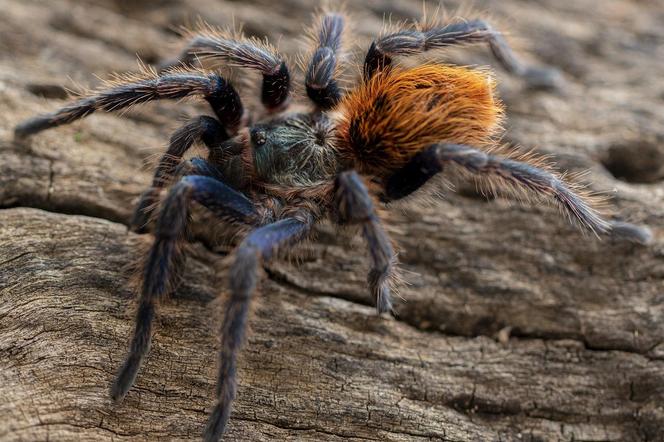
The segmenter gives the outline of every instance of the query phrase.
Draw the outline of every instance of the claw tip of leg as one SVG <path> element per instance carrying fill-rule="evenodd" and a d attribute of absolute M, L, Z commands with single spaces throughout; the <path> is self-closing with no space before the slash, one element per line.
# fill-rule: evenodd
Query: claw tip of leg
<path fill-rule="evenodd" d="M 627 241 L 646 246 L 652 244 L 654 240 L 654 236 L 650 228 L 630 223 L 617 221 L 613 221 L 609 232 L 612 237 Z"/>
<path fill-rule="evenodd" d="M 121 403 L 125 397 L 126 393 L 118 384 L 114 382 L 111 387 L 110 392 L 110 396 L 113 402 L 117 404 Z"/>

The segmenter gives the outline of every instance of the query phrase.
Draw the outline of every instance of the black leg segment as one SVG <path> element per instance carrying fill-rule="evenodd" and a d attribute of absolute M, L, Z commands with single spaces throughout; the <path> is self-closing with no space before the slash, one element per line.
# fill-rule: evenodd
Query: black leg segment
<path fill-rule="evenodd" d="M 567 183 L 557 173 L 527 162 L 514 160 L 490 154 L 470 146 L 444 143 L 434 145 L 416 155 L 406 166 L 387 180 L 383 198 L 388 201 L 401 198 L 413 192 L 444 167 L 453 165 L 460 166 L 462 170 L 488 182 L 490 187 L 509 186 L 517 190 L 527 191 L 536 196 L 549 198 L 558 204 L 569 217 L 596 234 L 608 232 L 610 226 L 589 203 L 585 197 Z"/>
<path fill-rule="evenodd" d="M 290 92 L 290 74 L 287 66 L 283 59 L 273 47 L 256 39 L 237 38 L 225 32 L 206 26 L 199 30 L 192 32 L 188 35 L 189 43 L 177 59 L 163 63 L 160 67 L 161 72 L 185 64 L 191 64 L 198 59 L 220 60 L 234 66 L 256 70 L 263 75 L 262 101 L 266 108 L 273 110 L 281 109 L 287 102 Z"/>
<path fill-rule="evenodd" d="M 443 170 L 443 164 L 439 161 L 436 149 L 425 149 L 413 157 L 403 168 L 398 171 L 387 180 L 384 191 L 380 196 L 383 202 L 388 202 L 394 200 L 400 199 L 409 195 L 421 187 L 431 178 Z"/>

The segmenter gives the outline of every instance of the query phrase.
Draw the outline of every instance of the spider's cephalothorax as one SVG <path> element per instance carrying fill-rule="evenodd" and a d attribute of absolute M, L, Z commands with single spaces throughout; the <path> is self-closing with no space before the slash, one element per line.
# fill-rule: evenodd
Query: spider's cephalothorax
<path fill-rule="evenodd" d="M 295 113 L 280 116 L 262 123 L 255 124 L 249 129 L 251 149 L 251 161 L 256 179 L 271 184 L 292 187 L 308 187 L 333 180 L 340 171 L 340 164 L 334 144 L 333 131 L 333 124 L 326 114 Z"/>
<path fill-rule="evenodd" d="M 340 224 L 358 224 L 370 250 L 371 266 L 367 283 L 379 312 L 391 311 L 391 287 L 395 278 L 396 256 L 375 207 L 377 197 L 384 203 L 407 196 L 450 165 L 487 183 L 489 189 L 506 188 L 551 200 L 576 222 L 596 233 L 616 232 L 640 240 L 648 239 L 645 231 L 627 224 L 606 221 L 594 210 L 588 197 L 531 155 L 500 156 L 495 144 L 503 116 L 502 107 L 495 96 L 493 80 L 487 71 L 430 63 L 412 69 L 398 66 L 396 58 L 458 44 L 487 43 L 503 67 L 536 86 L 554 87 L 556 78 L 551 71 L 526 67 L 519 63 L 499 33 L 482 20 L 466 20 L 427 26 L 416 24 L 373 41 L 365 57 L 362 78 L 354 89 L 343 92 L 337 77 L 345 19 L 341 13 L 322 14 L 314 30 L 313 49 L 305 76 L 305 88 L 314 108 L 297 112 L 289 109 L 291 84 L 289 69 L 275 49 L 264 43 L 204 27 L 190 35 L 190 43 L 178 59 L 164 65 L 159 72 L 150 70 L 135 76 L 120 76 L 97 91 L 57 111 L 25 121 L 15 129 L 18 138 L 80 119 L 98 110 L 114 111 L 152 100 L 199 96 L 209 103 L 214 116 L 196 116 L 173 133 L 167 151 L 158 164 L 151 187 L 142 194 L 131 225 L 137 232 L 146 231 L 153 207 L 160 207 L 154 228 L 155 240 L 145 260 L 135 326 L 129 353 L 112 386 L 111 397 L 120 401 L 130 390 L 149 347 L 157 301 L 169 292 L 182 264 L 179 243 L 184 241 L 191 202 L 195 201 L 223 220 L 251 229 L 235 250 L 228 300 L 223 321 L 216 406 L 211 412 L 204 439 L 217 441 L 225 431 L 236 389 L 236 362 L 261 262 L 270 259 L 280 248 L 289 247 L 307 237 L 315 223 L 326 217 Z M 245 123 L 252 120 L 235 88 L 218 73 L 191 66 L 206 57 L 262 73 L 263 117 L 247 128 Z M 209 150 L 207 158 L 182 159 L 187 150 L 196 143 L 203 143 Z M 160 205 L 160 191 L 171 185 Z M 371 193 L 360 174 L 372 182 Z"/>

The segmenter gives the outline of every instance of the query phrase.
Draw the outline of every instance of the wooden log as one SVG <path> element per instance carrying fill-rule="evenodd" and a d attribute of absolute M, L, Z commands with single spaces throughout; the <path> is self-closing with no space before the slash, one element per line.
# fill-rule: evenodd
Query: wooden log
<path fill-rule="evenodd" d="M 591 169 L 586 179 L 594 190 L 615 190 L 611 201 L 618 217 L 650 225 L 656 237 L 649 247 L 581 235 L 551 208 L 482 200 L 466 185 L 456 194 L 437 184 L 447 197 L 390 208 L 390 231 L 397 241 L 405 280 L 395 318 L 375 316 L 366 285 L 368 262 L 360 237 L 321 225 L 315 241 L 298 250 L 298 260 L 279 259 L 265 269 L 251 319 L 251 331 L 240 361 L 238 397 L 228 430 L 228 440 L 379 440 L 530 441 L 570 440 L 664 441 L 664 337 L 662 220 L 664 107 L 661 101 L 661 46 L 651 42 L 664 37 L 656 3 L 614 0 L 611 7 L 589 17 L 584 11 L 598 8 L 592 0 L 524 2 L 509 0 L 486 3 L 496 15 L 514 20 L 513 34 L 528 38 L 532 61 L 561 67 L 568 86 L 562 94 L 528 91 L 520 81 L 499 72 L 500 90 L 508 105 L 508 141 L 551 154 L 564 169 Z M 132 271 L 152 236 L 129 233 L 126 227 L 134 202 L 151 178 L 145 161 L 161 150 L 177 122 L 204 109 L 190 103 L 158 103 L 121 116 L 100 114 L 21 142 L 13 140 L 12 129 L 21 119 L 62 106 L 67 76 L 94 86 L 93 75 L 135 69 L 135 53 L 156 60 L 172 55 L 175 38 L 164 28 L 197 14 L 216 24 L 227 24 L 232 12 L 253 33 L 282 38 L 280 49 L 294 56 L 301 27 L 311 14 L 309 2 L 223 2 L 212 0 L 149 3 L 96 0 L 92 2 L 4 0 L 0 2 L 0 257 L 0 440 L 198 440 L 213 401 L 221 304 L 227 294 L 228 246 L 214 248 L 203 227 L 191 249 L 182 285 L 161 307 L 152 351 L 125 403 L 114 406 L 108 397 L 109 384 L 126 351 L 133 318 Z M 380 29 L 383 10 L 400 19 L 419 16 L 419 0 L 379 0 L 368 6 L 348 5 L 362 25 L 356 27 L 363 48 Z M 454 52 L 449 59 L 465 63 L 492 63 L 486 51 Z"/>

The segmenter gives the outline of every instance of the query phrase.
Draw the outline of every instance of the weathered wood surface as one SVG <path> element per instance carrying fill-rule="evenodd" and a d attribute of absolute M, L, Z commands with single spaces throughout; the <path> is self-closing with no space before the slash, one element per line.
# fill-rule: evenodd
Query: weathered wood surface
<path fill-rule="evenodd" d="M 317 241 L 303 249 L 297 265 L 284 260 L 271 264 L 263 278 L 241 364 L 239 395 L 229 428 L 228 440 L 567 440 L 664 441 L 664 249 L 662 242 L 664 186 L 664 9 L 660 1 L 508 1 L 476 2 L 506 25 L 526 48 L 525 59 L 560 67 L 567 84 L 562 93 L 535 92 L 498 70 L 509 119 L 505 140 L 551 154 L 565 169 L 591 169 L 588 179 L 595 190 L 614 190 L 612 202 L 619 217 L 651 226 L 656 242 L 648 247 L 581 236 L 552 209 L 485 201 L 467 191 L 425 204 L 393 208 L 391 222 L 408 284 L 402 289 L 397 318 L 375 317 L 365 287 L 367 260 L 360 240 L 347 235 L 338 238 L 330 226 L 321 227 Z M 0 0 L 0 275 L 0 440 L 197 440 L 213 396 L 220 306 L 226 293 L 227 249 L 194 244 L 182 287 L 162 307 L 152 352 L 133 389 L 122 406 L 113 406 L 107 396 L 109 382 L 123 357 L 132 323 L 131 266 L 151 238 L 126 232 L 126 225 L 133 203 L 150 178 L 144 161 L 160 150 L 178 121 L 197 112 L 195 104 L 158 103 L 121 116 L 95 115 L 71 126 L 45 132 L 24 143 L 13 142 L 12 128 L 21 119 L 62 105 L 63 85 L 96 85 L 95 75 L 136 69 L 136 53 L 148 63 L 175 53 L 178 41 L 169 28 L 199 16 L 221 25 L 244 21 L 246 32 L 278 39 L 281 50 L 294 56 L 302 24 L 309 21 L 312 6 L 303 0 L 234 2 L 196 0 L 151 2 Z M 357 20 L 359 47 L 366 47 L 370 35 L 380 32 L 383 12 L 396 19 L 418 17 L 422 3 L 414 0 L 372 0 L 364 6 L 349 4 Z M 464 63 L 489 64 L 487 50 L 453 52 L 449 58 Z"/>

